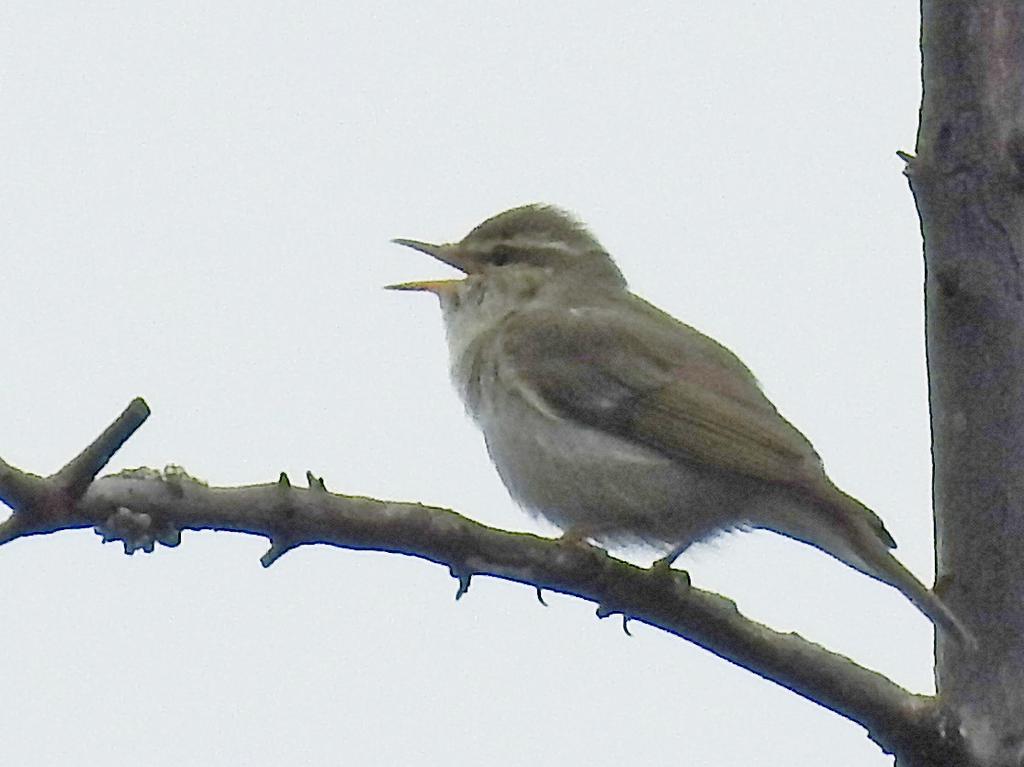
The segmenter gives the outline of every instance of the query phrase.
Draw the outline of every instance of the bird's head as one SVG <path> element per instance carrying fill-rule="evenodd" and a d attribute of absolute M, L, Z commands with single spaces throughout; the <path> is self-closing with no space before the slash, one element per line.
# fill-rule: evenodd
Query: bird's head
<path fill-rule="evenodd" d="M 446 294 L 465 289 L 472 282 L 532 285 L 568 277 L 577 281 L 578 286 L 623 288 L 626 282 L 611 257 L 583 224 L 566 212 L 554 206 L 531 204 L 507 210 L 488 219 L 474 228 L 460 242 L 437 244 L 402 238 L 392 241 L 427 254 L 467 274 L 467 279 L 413 282 L 390 286 L 394 289 L 431 291 L 439 295 L 444 303 Z"/>

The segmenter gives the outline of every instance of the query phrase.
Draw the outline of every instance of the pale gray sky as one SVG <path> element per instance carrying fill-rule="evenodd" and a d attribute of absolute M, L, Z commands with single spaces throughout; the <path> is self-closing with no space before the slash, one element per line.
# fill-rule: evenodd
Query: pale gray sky
<path fill-rule="evenodd" d="M 154 416 L 116 457 L 111 469 L 174 462 L 215 484 L 259 483 L 312 468 L 333 490 L 447 505 L 492 525 L 549 532 L 510 503 L 448 384 L 440 312 L 428 297 L 386 293 L 380 285 L 446 273 L 388 238 L 453 239 L 490 214 L 529 201 L 555 202 L 579 214 L 616 257 L 636 291 L 729 345 L 749 363 L 781 410 L 812 438 L 835 479 L 882 514 L 907 565 L 929 582 L 932 568 L 926 392 L 922 345 L 920 245 L 915 210 L 894 151 L 913 148 L 919 92 L 915 3 L 411 3 L 32 3 L 9 0 L 0 9 L 0 248 L 6 369 L 0 407 L 0 456 L 29 471 L 50 473 L 81 448 L 137 394 L 147 398 Z M 859 727 L 653 628 L 595 619 L 592 606 L 552 594 L 545 610 L 528 588 L 480 578 L 460 603 L 445 569 L 397 556 L 307 548 L 290 553 L 267 572 L 259 566 L 264 540 L 224 534 L 186 534 L 180 548 L 129 558 L 86 531 L 20 541 L 0 549 L 0 614 L 4 615 L 3 756 L 8 764 L 490 765 L 889 765 Z M 811 549 L 766 534 L 738 534 L 692 550 L 681 562 L 697 585 L 727 593 L 749 616 L 822 642 L 918 691 L 931 690 L 930 626 L 903 598 Z"/>

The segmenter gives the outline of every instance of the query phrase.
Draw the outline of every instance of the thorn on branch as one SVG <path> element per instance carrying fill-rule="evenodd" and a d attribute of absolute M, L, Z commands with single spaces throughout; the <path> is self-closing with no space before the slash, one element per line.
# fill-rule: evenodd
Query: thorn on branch
<path fill-rule="evenodd" d="M 907 152 L 899 150 L 895 154 L 906 164 L 903 170 L 903 174 L 908 178 L 913 178 L 917 163 L 917 157 Z"/>
<path fill-rule="evenodd" d="M 280 472 L 277 484 L 280 489 L 290 489 L 292 486 L 289 477 L 285 471 Z"/>
<path fill-rule="evenodd" d="M 468 591 L 470 586 L 473 573 L 460 571 L 453 565 L 449 567 L 451 576 L 459 581 L 459 585 L 454 600 L 459 601 Z"/>
<path fill-rule="evenodd" d="M 323 477 L 316 477 L 311 471 L 307 470 L 306 477 L 308 487 L 311 491 L 327 493 Z"/>
<path fill-rule="evenodd" d="M 273 564 L 282 556 L 289 551 L 298 547 L 299 543 L 292 539 L 279 536 L 271 540 L 271 545 L 267 552 L 260 558 L 261 565 L 265 568 L 269 568 Z"/>
<path fill-rule="evenodd" d="M 536 587 L 536 594 L 537 598 L 541 605 L 548 607 L 548 603 L 545 600 L 543 594 L 543 589 L 540 587 Z"/>
<path fill-rule="evenodd" d="M 623 613 L 622 616 L 622 627 L 623 631 L 626 635 L 631 637 L 633 636 L 629 628 L 630 617 Z"/>

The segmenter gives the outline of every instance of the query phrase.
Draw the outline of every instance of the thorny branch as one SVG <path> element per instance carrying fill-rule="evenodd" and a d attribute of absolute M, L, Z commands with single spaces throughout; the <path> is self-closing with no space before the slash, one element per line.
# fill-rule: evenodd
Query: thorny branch
<path fill-rule="evenodd" d="M 0 544 L 27 536 L 91 527 L 107 541 L 119 540 L 127 553 L 152 550 L 156 543 L 177 546 L 182 530 L 222 530 L 264 536 L 272 544 L 260 561 L 267 567 L 286 552 L 301 545 L 324 544 L 347 549 L 374 550 L 414 556 L 446 566 L 459 582 L 458 597 L 466 592 L 474 575 L 492 576 L 574 596 L 596 603 L 599 617 L 617 614 L 673 633 L 856 722 L 887 752 L 934 764 L 967 762 L 955 719 L 935 698 L 911 694 L 882 675 L 796 635 L 779 633 L 741 616 L 732 600 L 691 587 L 685 571 L 641 568 L 614 558 L 600 548 L 489 528 L 444 508 L 328 493 L 323 480 L 307 472 L 307 488 L 293 487 L 284 473 L 275 483 L 228 488 L 209 487 L 177 467 L 132 469 L 97 479 L 96 475 L 150 414 L 144 400 L 136 399 L 92 444 L 54 475 L 45 478 L 21 471 L 0 460 L 0 497 L 14 512 L 0 527 Z"/>

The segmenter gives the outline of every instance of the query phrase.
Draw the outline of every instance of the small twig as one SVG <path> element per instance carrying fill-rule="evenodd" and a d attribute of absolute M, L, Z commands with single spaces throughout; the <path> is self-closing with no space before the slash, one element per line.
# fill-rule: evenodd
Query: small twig
<path fill-rule="evenodd" d="M 458 601 L 468 592 L 471 584 L 473 573 L 461 569 L 452 564 L 449 568 L 452 577 L 458 580 L 459 585 L 455 595 L 455 600 Z"/>
<path fill-rule="evenodd" d="M 273 564 L 284 554 L 297 547 L 297 542 L 285 540 L 280 537 L 272 540 L 270 548 L 260 558 L 261 565 L 265 568 L 269 568 Z"/>
<path fill-rule="evenodd" d="M 121 414 L 89 445 L 56 473 L 52 478 L 76 500 L 83 494 L 88 486 L 121 446 L 130 438 L 149 416 L 151 411 L 143 398 L 135 398 Z"/>
<path fill-rule="evenodd" d="M 69 527 L 74 519 L 76 526 L 83 526 L 76 518 L 77 505 L 97 474 L 124 443 L 141 425 L 151 412 L 142 398 L 136 398 L 100 435 L 56 473 L 46 478 L 20 471 L 0 459 L 0 499 L 12 508 L 13 514 L 0 525 L 0 544 L 28 535 L 50 532 Z"/>

